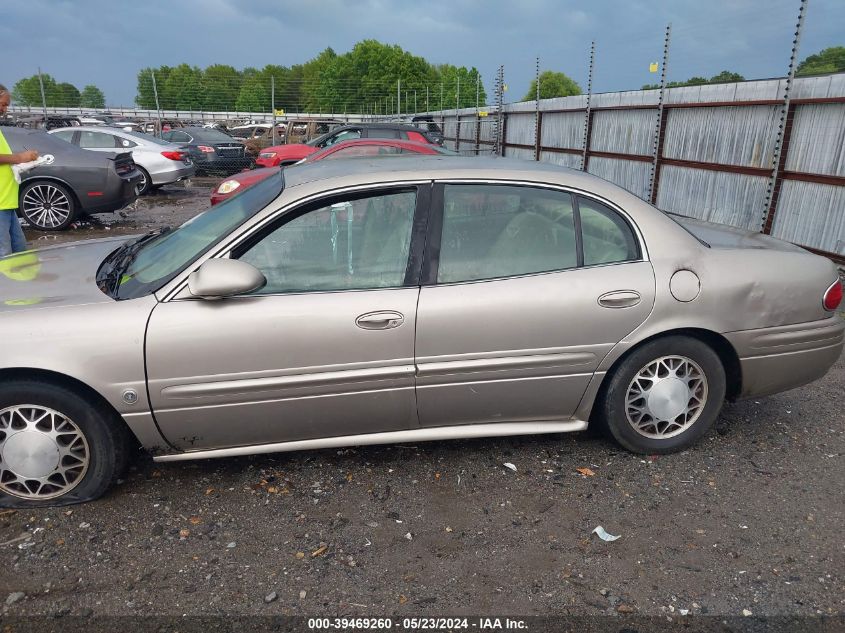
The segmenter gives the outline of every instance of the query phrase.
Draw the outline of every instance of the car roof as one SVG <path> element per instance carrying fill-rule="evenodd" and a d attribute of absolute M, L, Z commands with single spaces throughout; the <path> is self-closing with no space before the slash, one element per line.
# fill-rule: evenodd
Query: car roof
<path fill-rule="evenodd" d="M 498 179 L 567 185 L 592 191 L 609 187 L 616 191 L 623 191 L 619 187 L 591 174 L 553 164 L 509 158 L 491 157 L 472 157 L 412 154 L 400 160 L 383 160 L 358 157 L 354 158 L 320 161 L 299 165 L 294 169 L 285 170 L 285 189 L 324 180 L 349 180 L 349 183 L 339 182 L 337 186 L 344 186 L 348 184 L 399 181 L 403 180 L 456 179 Z"/>

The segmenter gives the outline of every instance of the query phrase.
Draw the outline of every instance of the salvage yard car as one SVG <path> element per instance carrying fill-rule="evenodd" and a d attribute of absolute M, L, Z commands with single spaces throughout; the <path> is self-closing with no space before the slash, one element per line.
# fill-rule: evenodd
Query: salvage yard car
<path fill-rule="evenodd" d="M 452 151 L 433 144 L 391 139 L 369 138 L 371 139 L 354 139 L 340 142 L 315 152 L 300 160 L 297 164 L 307 163 L 323 160 L 358 157 L 392 156 L 416 154 L 433 155 L 459 155 Z M 280 168 L 274 167 L 255 169 L 239 173 L 222 181 L 212 192 L 210 203 L 215 205 L 272 175 Z"/>
<path fill-rule="evenodd" d="M 253 160 L 246 154 L 244 144 L 240 141 L 225 133 L 216 129 L 197 127 L 186 127 L 162 133 L 162 139 L 181 146 L 186 150 L 195 166 L 197 175 L 206 175 L 211 173 L 228 175 L 252 166 Z"/>
<path fill-rule="evenodd" d="M 180 226 L 131 239 L 119 237 L 62 245 L 0 259 L 1 325 L 9 333 L 0 362 L 0 503 L 25 507 L 80 502 L 101 496 L 126 463 L 131 439 L 136 439 L 161 462 L 353 445 L 578 431 L 597 424 L 627 449 L 639 453 L 669 453 L 690 447 L 712 427 L 725 399 L 763 396 L 799 386 L 823 376 L 841 354 L 845 323 L 836 313 L 843 292 L 831 261 L 764 235 L 671 218 L 623 189 L 594 176 L 547 164 L 499 159 L 424 156 L 395 160 L 326 160 L 279 172 Z"/>
<path fill-rule="evenodd" d="M 318 137 L 304 143 L 292 143 L 287 138 L 287 144 L 269 147 L 261 151 L 256 161 L 256 165 L 263 167 L 283 166 L 295 163 L 319 150 L 344 141 L 362 138 L 397 139 L 408 140 L 414 142 L 435 144 L 435 140 L 428 133 L 412 125 L 391 123 L 361 123 L 338 127 Z"/>
<path fill-rule="evenodd" d="M 66 230 L 76 218 L 84 215 L 118 211 L 135 200 L 142 177 L 133 160 L 130 152 L 115 148 L 113 152 L 102 154 L 86 151 L 42 131 L 13 128 L 4 128 L 3 132 L 13 152 L 35 149 L 42 155 L 53 155 L 54 162 L 23 173 L 19 196 L 19 212 L 33 228 L 46 231 Z"/>
<path fill-rule="evenodd" d="M 130 151 L 133 159 L 141 175 L 141 180 L 138 186 L 138 195 L 144 195 L 153 189 L 189 178 L 194 175 L 195 169 L 187 151 L 183 151 L 180 146 L 144 133 L 104 127 L 92 127 L 85 126 L 54 130 L 49 133 L 86 150 L 105 152 Z"/>

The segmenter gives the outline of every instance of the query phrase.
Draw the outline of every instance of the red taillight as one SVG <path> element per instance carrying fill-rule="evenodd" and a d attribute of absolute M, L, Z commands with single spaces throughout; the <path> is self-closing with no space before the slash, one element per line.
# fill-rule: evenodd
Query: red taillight
<path fill-rule="evenodd" d="M 206 153 L 213 153 L 215 152 L 215 148 L 213 147 L 201 145 L 197 147 L 201 152 Z"/>
<path fill-rule="evenodd" d="M 166 158 L 175 161 L 179 161 L 183 160 L 184 156 L 183 152 L 177 151 L 164 151 L 160 154 Z"/>
<path fill-rule="evenodd" d="M 828 288 L 824 295 L 823 304 L 825 310 L 834 311 L 841 303 L 843 296 L 843 287 L 841 281 L 837 280 Z"/>

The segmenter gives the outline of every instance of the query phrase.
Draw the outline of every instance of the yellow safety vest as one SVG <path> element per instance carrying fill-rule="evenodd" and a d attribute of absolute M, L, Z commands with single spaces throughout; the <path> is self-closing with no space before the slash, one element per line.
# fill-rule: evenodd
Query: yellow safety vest
<path fill-rule="evenodd" d="M 10 164 L 0 164 L 0 211 L 7 210 L 16 209 L 18 206 L 19 186 L 14 177 Z M 12 154 L 11 148 L 0 130 L 0 154 Z"/>

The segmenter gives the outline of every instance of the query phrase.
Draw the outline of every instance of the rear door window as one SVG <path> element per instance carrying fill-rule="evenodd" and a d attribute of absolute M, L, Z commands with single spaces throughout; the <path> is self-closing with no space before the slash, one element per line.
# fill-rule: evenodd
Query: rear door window
<path fill-rule="evenodd" d="M 79 146 L 86 149 L 94 149 L 113 148 L 122 147 L 117 143 L 118 139 L 113 135 L 105 133 L 88 131 L 80 131 Z"/>

